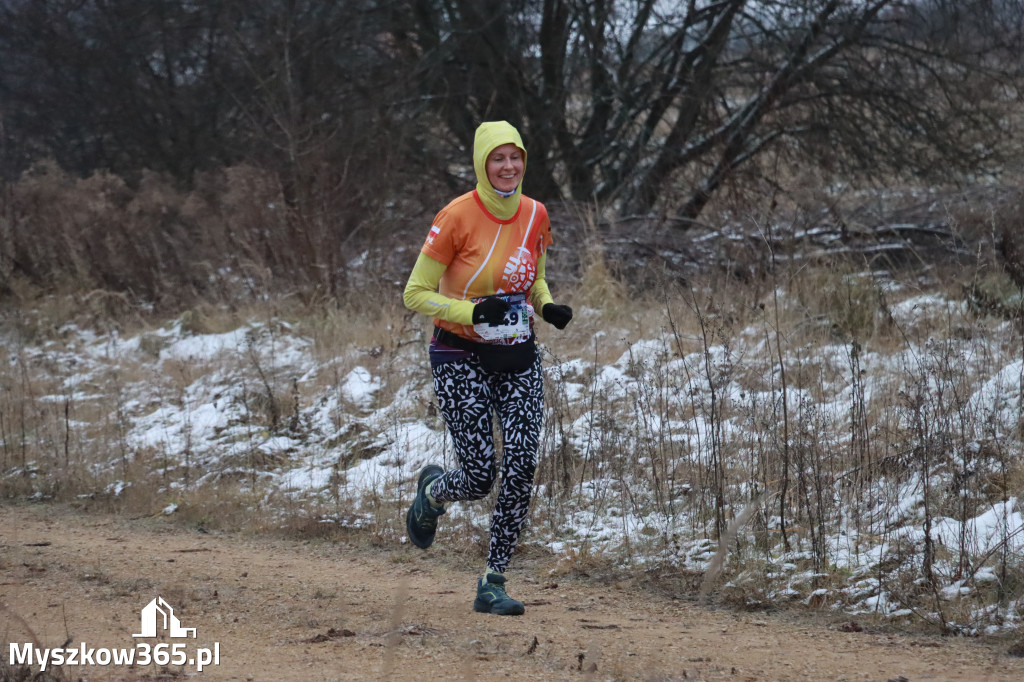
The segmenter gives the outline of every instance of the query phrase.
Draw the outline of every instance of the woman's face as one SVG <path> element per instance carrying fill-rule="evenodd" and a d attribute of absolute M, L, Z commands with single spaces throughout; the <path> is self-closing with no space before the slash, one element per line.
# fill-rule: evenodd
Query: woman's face
<path fill-rule="evenodd" d="M 507 143 L 493 149 L 486 159 L 486 171 L 488 179 L 494 188 L 503 192 L 510 192 L 516 189 L 520 183 L 524 171 L 525 163 L 522 150 L 512 143 Z"/>

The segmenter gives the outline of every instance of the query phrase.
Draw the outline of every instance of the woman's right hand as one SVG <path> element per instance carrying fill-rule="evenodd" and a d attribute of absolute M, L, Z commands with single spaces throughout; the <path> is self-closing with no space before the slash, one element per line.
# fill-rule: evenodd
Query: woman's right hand
<path fill-rule="evenodd" d="M 495 325 L 501 325 L 504 321 L 506 312 L 510 309 L 509 303 L 498 297 L 489 297 L 484 299 L 475 305 L 473 310 L 472 319 L 474 324 L 485 323 Z"/>

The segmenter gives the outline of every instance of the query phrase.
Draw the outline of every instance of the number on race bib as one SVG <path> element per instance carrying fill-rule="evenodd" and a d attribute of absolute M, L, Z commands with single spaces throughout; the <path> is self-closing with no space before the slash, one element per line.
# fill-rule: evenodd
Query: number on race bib
<path fill-rule="evenodd" d="M 511 345 L 528 341 L 531 335 L 530 322 L 533 312 L 533 308 L 526 299 L 526 295 L 521 293 L 500 296 L 511 305 L 502 323 L 498 324 L 479 323 L 474 325 L 474 331 L 484 340 L 496 343 Z"/>

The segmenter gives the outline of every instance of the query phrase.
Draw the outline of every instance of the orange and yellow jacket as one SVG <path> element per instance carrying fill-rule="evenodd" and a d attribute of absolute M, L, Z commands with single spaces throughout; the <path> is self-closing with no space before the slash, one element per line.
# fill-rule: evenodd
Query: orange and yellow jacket
<path fill-rule="evenodd" d="M 488 156 L 497 146 L 512 142 L 525 152 L 521 138 L 515 128 L 505 122 L 490 122 L 479 125 L 474 143 L 474 166 L 478 183 L 475 189 L 454 199 L 436 215 L 404 291 L 404 303 L 410 309 L 433 316 L 435 325 L 470 340 L 479 341 L 480 337 L 473 331 L 472 314 L 476 299 L 494 294 L 524 292 L 538 314 L 544 304 L 553 302 L 545 277 L 546 249 L 552 242 L 548 213 L 542 203 L 522 195 L 519 188 L 512 197 L 503 197 L 497 194 L 487 178 L 485 164 Z"/>

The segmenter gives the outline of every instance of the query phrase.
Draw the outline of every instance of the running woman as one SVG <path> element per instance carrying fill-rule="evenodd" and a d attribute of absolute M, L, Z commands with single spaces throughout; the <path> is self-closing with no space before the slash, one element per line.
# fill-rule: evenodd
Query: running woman
<path fill-rule="evenodd" d="M 527 516 L 537 458 L 543 410 L 543 374 L 533 329 L 536 316 L 563 330 L 574 315 L 570 306 L 555 304 L 545 279 L 546 251 L 552 240 L 547 210 L 541 203 L 520 193 L 527 155 L 521 136 L 509 122 L 484 122 L 476 130 L 473 153 L 477 188 L 453 200 L 436 216 L 405 288 L 404 301 L 408 308 L 434 317 L 435 329 L 428 349 L 434 388 L 443 418 L 452 437 L 459 467 L 448 471 L 431 463 L 419 473 L 416 496 L 406 516 L 408 537 L 417 547 L 427 549 L 434 541 L 438 517 L 445 513 L 445 503 L 481 499 L 490 493 L 498 474 L 491 416 L 496 414 L 502 430 L 501 483 L 491 522 L 486 570 L 478 581 L 474 611 L 502 615 L 521 615 L 525 605 L 507 595 L 505 572 Z"/>

